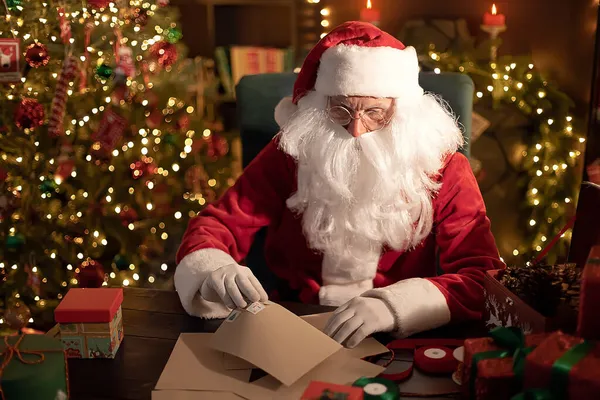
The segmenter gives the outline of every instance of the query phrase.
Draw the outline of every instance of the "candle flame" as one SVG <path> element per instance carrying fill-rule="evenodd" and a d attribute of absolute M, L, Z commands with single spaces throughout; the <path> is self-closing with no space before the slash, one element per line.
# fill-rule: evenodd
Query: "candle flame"
<path fill-rule="evenodd" d="M 497 9 L 494 3 L 492 6 L 492 15 L 497 15 Z"/>
<path fill-rule="evenodd" d="M 367 0 L 366 7 L 367 9 L 371 9 L 372 7 L 372 5 L 371 0 Z"/>

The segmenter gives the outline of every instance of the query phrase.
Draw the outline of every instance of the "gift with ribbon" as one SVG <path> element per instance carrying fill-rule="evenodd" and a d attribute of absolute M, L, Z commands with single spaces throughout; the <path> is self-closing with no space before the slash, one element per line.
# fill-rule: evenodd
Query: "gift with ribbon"
<path fill-rule="evenodd" d="M 570 399 L 583 400 L 600 398 L 600 347 L 597 343 L 557 331 L 540 343 L 526 358 L 524 364 L 524 376 L 523 391 L 512 400 L 549 400 Z"/>
<path fill-rule="evenodd" d="M 489 337 L 470 339 L 465 340 L 464 349 L 464 363 L 462 383 L 463 394 L 465 398 L 474 399 L 508 399 L 522 390 L 523 375 L 526 356 L 549 335 L 544 333 L 540 334 L 525 335 L 520 329 L 513 327 L 498 327 L 490 331 Z"/>
<path fill-rule="evenodd" d="M 581 284 L 581 289 L 577 329 L 577 335 L 590 340 L 600 340 L 600 249 L 600 245 L 592 247 L 582 273 Z"/>
<path fill-rule="evenodd" d="M 57 400 L 65 400 L 69 398 L 69 388 L 66 356 L 61 342 L 49 336 L 43 335 L 30 335 L 26 334 L 17 336 L 6 336 L 0 339 L 0 400 L 44 400 L 48 399 Z"/>

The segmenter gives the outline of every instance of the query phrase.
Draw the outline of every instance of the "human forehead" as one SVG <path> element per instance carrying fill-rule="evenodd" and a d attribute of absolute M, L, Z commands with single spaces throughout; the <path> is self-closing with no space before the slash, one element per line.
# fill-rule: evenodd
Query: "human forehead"
<path fill-rule="evenodd" d="M 394 99 L 388 98 L 383 98 L 363 96 L 330 96 L 331 103 L 337 105 L 345 105 L 357 110 L 361 109 L 379 107 L 384 109 L 390 107 Z"/>

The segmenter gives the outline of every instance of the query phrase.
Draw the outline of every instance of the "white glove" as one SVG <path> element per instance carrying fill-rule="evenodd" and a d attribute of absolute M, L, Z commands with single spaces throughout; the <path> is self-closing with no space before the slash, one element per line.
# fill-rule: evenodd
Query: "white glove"
<path fill-rule="evenodd" d="M 201 296 L 206 300 L 212 302 L 221 302 L 231 309 L 239 308 L 245 308 L 248 304 L 247 299 L 250 303 L 259 301 L 263 302 L 268 300 L 268 296 L 260 283 L 249 268 L 235 264 L 230 264 L 212 271 L 202 284 L 200 291 Z"/>
<path fill-rule="evenodd" d="M 368 336 L 376 332 L 388 332 L 394 330 L 395 326 L 395 321 L 392 312 L 386 303 L 382 300 L 377 298 L 363 297 L 356 297 L 336 309 L 324 329 L 324 333 L 333 338 L 333 339 L 349 348 L 353 348 Z"/>

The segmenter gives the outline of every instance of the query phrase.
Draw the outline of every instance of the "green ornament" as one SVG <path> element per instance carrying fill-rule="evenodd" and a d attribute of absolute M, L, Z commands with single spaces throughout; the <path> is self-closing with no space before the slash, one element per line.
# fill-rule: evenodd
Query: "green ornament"
<path fill-rule="evenodd" d="M 18 7 L 22 5 L 22 0 L 6 0 L 7 7 L 12 11 L 15 11 L 17 8 Z"/>
<path fill-rule="evenodd" d="M 183 35 L 181 31 L 179 29 L 175 28 L 168 28 L 166 31 L 166 39 L 169 43 L 174 44 L 178 42 L 182 37 Z"/>
<path fill-rule="evenodd" d="M 172 134 L 166 134 L 164 138 L 164 142 L 170 145 L 176 145 L 178 141 L 178 135 Z"/>
<path fill-rule="evenodd" d="M 113 69 L 109 66 L 106 64 L 100 64 L 96 69 L 96 75 L 102 78 L 110 78 L 113 74 Z"/>
<path fill-rule="evenodd" d="M 127 270 L 130 264 L 129 260 L 123 255 L 119 254 L 118 254 L 114 257 L 113 262 L 114 266 L 120 271 L 122 271 Z"/>
<path fill-rule="evenodd" d="M 57 186 L 56 182 L 52 179 L 45 179 L 40 186 L 40 189 L 42 192 L 47 194 L 55 191 L 57 187 Z"/>
<path fill-rule="evenodd" d="M 25 242 L 25 237 L 23 234 L 17 233 L 18 234 L 6 236 L 5 244 L 6 248 L 10 250 L 16 250 L 20 248 Z"/>

